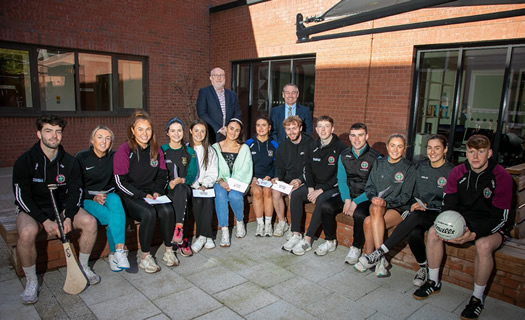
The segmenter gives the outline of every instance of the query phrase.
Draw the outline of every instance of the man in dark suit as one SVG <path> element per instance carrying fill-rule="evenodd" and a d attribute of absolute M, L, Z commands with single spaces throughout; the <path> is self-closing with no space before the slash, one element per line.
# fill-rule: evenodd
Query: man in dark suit
<path fill-rule="evenodd" d="M 241 113 L 238 101 L 237 96 L 233 91 L 224 88 L 225 82 L 225 71 L 220 68 L 214 68 L 210 73 L 211 86 L 200 88 L 196 105 L 198 117 L 204 120 L 208 123 L 208 127 L 210 143 L 222 140 L 221 138 L 226 134 L 225 124 L 233 118 L 241 119 Z"/>
<path fill-rule="evenodd" d="M 286 134 L 283 125 L 283 121 L 290 116 L 297 116 L 303 121 L 303 130 L 310 135 L 312 134 L 312 115 L 309 109 L 296 103 L 299 95 L 299 89 L 295 84 L 291 83 L 284 86 L 282 93 L 285 103 L 272 109 L 271 113 L 272 129 L 272 139 L 279 143 L 283 142 L 286 138 Z"/>

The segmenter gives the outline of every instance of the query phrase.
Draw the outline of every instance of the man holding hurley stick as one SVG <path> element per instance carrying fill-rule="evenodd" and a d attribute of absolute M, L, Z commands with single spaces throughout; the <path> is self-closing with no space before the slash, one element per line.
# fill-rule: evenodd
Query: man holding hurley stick
<path fill-rule="evenodd" d="M 18 215 L 16 220 L 19 237 L 17 245 L 17 251 L 27 280 L 25 289 L 21 296 L 23 304 L 31 304 L 37 302 L 39 287 L 36 272 L 36 260 L 37 256 L 35 240 L 39 232 L 43 229 L 48 235 L 60 237 L 59 227 L 56 221 L 53 202 L 47 185 L 58 185 L 54 193 L 58 210 L 63 216 L 63 229 L 66 234 L 74 229 L 81 229 L 79 244 L 80 249 L 79 256 L 80 266 L 90 285 L 100 282 L 100 277 L 93 272 L 88 265 L 89 257 L 97 235 L 97 223 L 96 219 L 80 207 L 82 198 L 82 184 L 81 171 L 77 160 L 66 152 L 61 145 L 62 135 L 66 123 L 63 119 L 52 115 L 43 115 L 36 121 L 38 142 L 28 151 L 23 154 L 15 163 L 13 170 L 13 185 Z"/>

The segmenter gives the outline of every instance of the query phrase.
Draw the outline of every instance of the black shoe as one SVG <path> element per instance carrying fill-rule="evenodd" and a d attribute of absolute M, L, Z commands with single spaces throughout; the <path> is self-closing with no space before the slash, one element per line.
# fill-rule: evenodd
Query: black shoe
<path fill-rule="evenodd" d="M 370 269 L 371 268 L 375 266 L 380 262 L 382 257 L 384 256 L 384 251 L 380 248 L 367 255 L 364 255 L 359 258 L 359 262 L 365 267 Z"/>
<path fill-rule="evenodd" d="M 435 294 L 440 292 L 441 287 L 441 283 L 437 284 L 432 280 L 428 280 L 427 282 L 423 284 L 420 288 L 415 291 L 413 295 L 414 298 L 419 300 L 423 300 L 429 297 L 430 295 Z"/>
<path fill-rule="evenodd" d="M 469 303 L 462 312 L 461 315 L 461 319 L 465 320 L 478 319 L 479 316 L 483 308 L 483 304 L 480 299 L 476 298 L 477 297 L 472 296 L 469 302 Z"/>

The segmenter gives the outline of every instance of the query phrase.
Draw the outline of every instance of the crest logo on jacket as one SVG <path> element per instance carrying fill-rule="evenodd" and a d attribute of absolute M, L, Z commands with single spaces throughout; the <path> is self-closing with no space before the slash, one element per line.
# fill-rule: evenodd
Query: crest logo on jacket
<path fill-rule="evenodd" d="M 395 174 L 394 177 L 395 181 L 398 182 L 402 182 L 404 179 L 404 174 L 401 172 L 399 172 Z"/>
<path fill-rule="evenodd" d="M 491 188 L 486 187 L 483 191 L 483 196 L 488 199 L 489 198 L 491 197 L 492 193 L 493 192 L 489 189 Z"/>
<path fill-rule="evenodd" d="M 56 176 L 56 182 L 60 184 L 64 183 L 66 179 L 64 175 L 62 174 L 60 174 Z"/>
<path fill-rule="evenodd" d="M 447 179 L 444 177 L 439 177 L 437 181 L 438 187 L 442 188 L 442 187 L 446 186 L 447 182 Z"/>
<path fill-rule="evenodd" d="M 333 165 L 335 162 L 335 158 L 334 156 L 330 156 L 328 159 L 328 163 L 331 165 Z"/>
<path fill-rule="evenodd" d="M 158 160 L 156 159 L 152 159 L 150 162 L 151 167 L 157 167 L 158 165 Z"/>
<path fill-rule="evenodd" d="M 368 170 L 369 166 L 369 165 L 368 161 L 362 161 L 360 167 L 361 165 L 361 169 L 366 170 Z"/>

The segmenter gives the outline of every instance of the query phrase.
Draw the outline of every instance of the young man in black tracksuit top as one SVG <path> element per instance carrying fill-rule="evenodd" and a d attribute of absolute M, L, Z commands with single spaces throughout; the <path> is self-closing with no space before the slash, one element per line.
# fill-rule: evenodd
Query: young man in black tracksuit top
<path fill-rule="evenodd" d="M 304 183 L 304 167 L 308 149 L 312 141 L 310 136 L 302 132 L 302 120 L 297 116 L 291 116 L 283 121 L 283 126 L 285 130 L 287 137 L 278 147 L 274 164 L 275 168 L 275 176 L 272 180 L 273 185 L 278 181 L 282 181 L 289 184 L 293 187 L 292 191 L 297 189 L 300 185 Z M 273 235 L 278 237 L 282 236 L 288 229 L 288 225 L 285 218 L 285 205 L 283 199 L 284 194 L 276 190 L 272 190 L 272 194 L 274 209 L 279 220 L 275 229 Z"/>
<path fill-rule="evenodd" d="M 467 162 L 453 168 L 449 175 L 444 197 L 442 211 L 453 210 L 459 212 L 465 219 L 467 226 L 462 237 L 446 241 L 455 244 L 463 244 L 469 242 L 474 242 L 476 253 L 474 269 L 474 288 L 469 303 L 461 313 L 461 319 L 477 319 L 483 308 L 484 292 L 493 270 L 494 260 L 494 253 L 506 239 L 504 229 L 510 208 L 513 190 L 512 179 L 508 172 L 492 158 L 492 152 L 489 139 L 482 135 L 474 135 L 466 141 L 467 153 Z M 434 228 L 428 230 L 426 249 L 429 269 L 428 281 L 412 294 L 418 300 L 426 299 L 431 295 L 439 292 L 441 288 L 439 273 L 444 251 L 443 239 L 439 238 Z"/>
<path fill-rule="evenodd" d="M 50 236 L 60 237 L 59 227 L 56 221 L 53 204 L 48 186 L 52 184 L 58 186 L 53 192 L 55 196 L 57 208 L 63 216 L 63 227 L 66 234 L 75 229 L 81 229 L 79 260 L 82 269 L 88 280 L 89 285 L 100 282 L 100 277 L 93 272 L 88 265 L 89 257 L 97 235 L 97 222 L 95 218 L 81 208 L 82 194 L 82 176 L 78 161 L 73 157 L 65 152 L 61 144 L 63 130 L 66 124 L 64 120 L 52 115 L 42 115 L 36 122 L 39 141 L 28 151 L 18 158 L 13 167 L 13 187 L 17 209 L 17 229 L 19 236 L 17 244 L 17 250 L 27 281 L 25 289 L 21 296 L 23 304 L 31 304 L 38 301 L 38 280 L 36 274 L 36 262 L 37 256 L 35 242 L 37 236 L 43 229 Z"/>
<path fill-rule="evenodd" d="M 304 178 L 305 184 L 292 193 L 290 203 L 290 209 L 292 220 L 292 229 L 293 235 L 282 248 L 297 255 L 302 255 L 307 251 L 311 250 L 311 244 L 312 238 L 321 224 L 321 211 L 322 203 L 328 199 L 338 194 L 337 179 L 337 160 L 341 152 L 346 149 L 346 145 L 333 133 L 333 119 L 328 116 L 322 116 L 318 118 L 316 129 L 319 139 L 311 143 L 307 155 Z M 300 229 L 303 212 L 303 206 L 305 202 L 310 202 L 316 205 L 313 213 L 304 239 L 301 238 Z"/>

